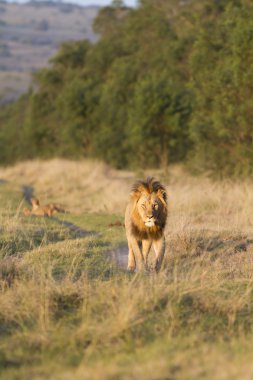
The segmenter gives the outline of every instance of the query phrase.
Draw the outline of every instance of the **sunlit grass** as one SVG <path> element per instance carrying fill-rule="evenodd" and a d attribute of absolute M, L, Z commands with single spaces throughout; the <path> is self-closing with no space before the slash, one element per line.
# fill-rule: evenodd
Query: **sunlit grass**
<path fill-rule="evenodd" d="M 110 253 L 119 246 L 126 245 L 123 223 L 123 212 L 115 208 L 113 213 L 89 213 L 85 212 L 58 214 L 53 218 L 23 217 L 21 208 L 25 205 L 18 180 L 14 186 L 10 179 L 15 180 L 14 172 L 9 171 L 9 182 L 0 186 L 1 251 L 0 274 L 0 372 L 3 379 L 98 379 L 143 379 L 147 380 L 178 379 L 252 379 L 253 367 L 251 363 L 253 337 L 252 332 L 253 294 L 253 243 L 252 222 L 253 208 L 251 183 L 212 183 L 205 179 L 179 178 L 176 171 L 168 181 L 170 210 L 166 235 L 167 241 L 167 253 L 162 270 L 159 275 L 144 273 L 129 274 L 110 259 Z M 121 172 L 116 181 L 123 181 L 119 199 L 127 198 L 128 181 Z M 87 202 L 80 192 L 72 202 Z M 114 191 L 110 205 L 117 203 L 117 193 Z M 67 198 L 71 209 L 71 198 L 68 193 Z"/>

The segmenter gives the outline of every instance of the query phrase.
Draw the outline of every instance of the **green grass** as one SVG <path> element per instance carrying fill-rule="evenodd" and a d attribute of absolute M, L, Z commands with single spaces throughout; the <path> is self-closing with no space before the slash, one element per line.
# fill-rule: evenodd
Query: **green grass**
<path fill-rule="evenodd" d="M 0 290 L 0 379 L 29 379 L 143 379 L 147 380 L 246 379 L 252 378 L 253 367 L 251 363 L 253 336 L 253 309 L 252 252 L 235 251 L 229 243 L 222 245 L 219 241 L 211 246 L 211 236 L 180 236 L 170 244 L 171 254 L 166 258 L 163 269 L 158 276 L 144 273 L 129 274 L 122 268 L 118 268 L 106 253 L 126 243 L 123 226 L 116 226 L 118 221 L 123 222 L 123 215 L 89 214 L 58 214 L 56 218 L 23 217 L 21 211 L 24 205 L 19 189 L 7 183 L 0 186 L 1 233 Z"/>

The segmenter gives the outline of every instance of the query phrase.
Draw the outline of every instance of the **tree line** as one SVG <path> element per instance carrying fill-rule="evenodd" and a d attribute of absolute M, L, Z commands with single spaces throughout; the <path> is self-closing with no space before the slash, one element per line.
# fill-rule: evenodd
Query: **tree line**
<path fill-rule="evenodd" d="M 167 167 L 170 163 L 183 162 L 194 171 L 208 171 L 217 176 L 244 176 L 253 174 L 253 8 L 251 0 L 189 0 L 183 2 L 179 0 L 140 0 L 137 9 L 127 8 L 122 1 L 116 0 L 111 5 L 100 10 L 94 22 L 94 30 L 101 36 L 94 45 L 85 40 L 63 44 L 49 66 L 34 74 L 34 86 L 16 102 L 0 109 L 0 158 L 2 165 L 36 157 L 47 158 L 58 156 L 73 158 L 94 157 L 102 159 L 117 168 Z"/>

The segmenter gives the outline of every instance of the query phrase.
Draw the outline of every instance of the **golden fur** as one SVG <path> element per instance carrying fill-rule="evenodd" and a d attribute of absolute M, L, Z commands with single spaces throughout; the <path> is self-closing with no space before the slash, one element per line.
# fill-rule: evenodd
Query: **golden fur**
<path fill-rule="evenodd" d="M 23 212 L 26 216 L 30 215 L 41 216 L 46 216 L 50 217 L 56 212 L 64 212 L 64 210 L 60 208 L 60 207 L 53 203 L 42 206 L 40 204 L 39 200 L 36 198 L 31 198 L 32 209 L 30 210 L 26 208 L 24 208 Z"/>
<path fill-rule="evenodd" d="M 130 200 L 127 206 L 125 216 L 125 225 L 129 248 L 128 265 L 128 270 L 135 270 L 136 266 L 136 260 L 140 261 L 140 266 L 147 268 L 148 262 L 148 255 L 152 245 L 153 245 L 156 255 L 156 261 L 155 266 L 156 270 L 159 270 L 163 259 L 165 248 L 164 231 L 167 218 L 167 197 L 165 187 L 153 178 L 147 178 L 147 181 L 139 181 L 134 185 L 130 195 Z"/>

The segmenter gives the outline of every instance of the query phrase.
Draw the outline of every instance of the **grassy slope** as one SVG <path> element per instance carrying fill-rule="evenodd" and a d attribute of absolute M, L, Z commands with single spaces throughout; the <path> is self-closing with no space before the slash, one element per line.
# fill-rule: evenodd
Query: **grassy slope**
<path fill-rule="evenodd" d="M 86 39 L 95 41 L 96 37 L 92 31 L 92 23 L 99 9 L 95 7 L 80 7 L 73 4 L 69 5 L 57 3 L 53 4 L 35 2 L 26 4 L 6 3 L 0 2 L 0 103 L 12 101 L 26 91 L 31 83 L 31 73 L 39 69 L 48 65 L 48 60 L 55 54 L 58 49 L 59 45 L 65 41 Z M 43 22 L 46 26 L 43 30 Z"/>
<path fill-rule="evenodd" d="M 1 244 L 0 286 L 0 376 L 5 379 L 157 379 L 251 379 L 253 375 L 252 354 L 253 271 L 252 208 L 252 184 L 212 184 L 203 179 L 197 184 L 193 178 L 184 178 L 183 183 L 176 174 L 170 181 L 169 189 L 171 201 L 167 235 L 169 254 L 159 275 L 129 274 L 109 260 L 106 254 L 125 241 L 123 228 L 110 226 L 122 218 L 121 208 L 118 216 L 112 213 L 116 199 L 107 202 L 108 213 L 85 212 L 85 207 L 91 208 L 80 195 L 92 189 L 94 175 L 90 184 L 75 181 L 75 186 L 80 188 L 80 194 L 73 202 L 73 213 L 57 215 L 57 219 L 24 218 L 20 212 L 23 206 L 18 173 L 23 172 L 22 181 L 31 179 L 31 184 L 43 194 L 53 185 L 53 176 L 40 182 L 32 178 L 32 163 L 23 166 L 0 172 L 1 177 L 10 181 L 0 186 Z M 125 174 L 101 170 L 100 166 L 96 171 L 101 183 L 111 176 L 113 189 L 121 182 L 121 189 L 125 189 Z M 61 162 L 65 169 L 69 164 L 68 176 L 73 175 L 72 163 Z M 66 196 L 67 207 L 71 210 L 71 197 Z M 68 228 L 64 220 L 81 228 Z M 113 193 L 113 197 L 123 199 L 119 191 Z M 80 164 L 79 173 L 85 171 L 84 164 Z M 54 165 L 52 161 L 48 166 L 48 174 Z M 129 183 L 134 179 L 128 173 Z M 77 208 L 79 197 L 83 201 Z M 82 231 L 90 231 L 86 237 Z M 57 170 L 54 176 L 59 179 Z"/>

